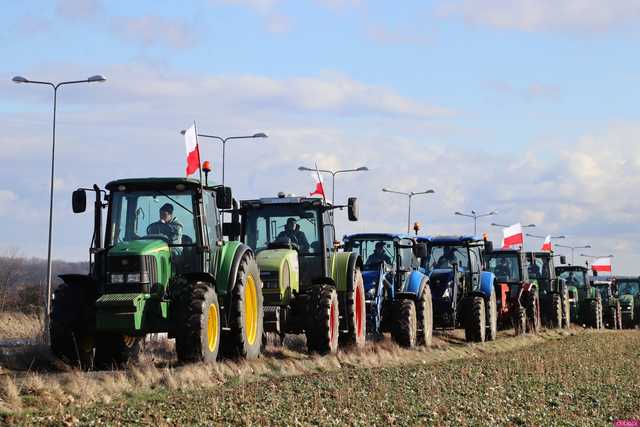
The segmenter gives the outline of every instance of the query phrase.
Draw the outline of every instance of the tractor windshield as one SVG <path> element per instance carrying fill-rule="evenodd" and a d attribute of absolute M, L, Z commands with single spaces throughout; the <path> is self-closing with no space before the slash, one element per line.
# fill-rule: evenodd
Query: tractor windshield
<path fill-rule="evenodd" d="M 107 229 L 106 241 L 109 246 L 122 242 L 144 239 L 156 239 L 165 241 L 169 246 L 174 247 L 173 251 L 178 254 L 183 246 L 191 246 L 198 242 L 194 217 L 194 201 L 191 193 L 186 191 L 180 192 L 173 190 L 173 192 L 142 191 L 138 192 L 112 192 L 110 219 Z"/>
<path fill-rule="evenodd" d="M 424 265 L 428 270 L 441 269 L 451 269 L 454 262 L 463 270 L 468 268 L 469 262 L 468 248 L 464 246 L 443 245 L 437 246 L 430 245 L 426 262 Z"/>
<path fill-rule="evenodd" d="M 528 266 L 528 270 L 529 278 L 533 280 L 549 280 L 550 277 L 549 260 L 548 258 L 535 257 L 530 254 L 527 256 Z"/>
<path fill-rule="evenodd" d="M 640 280 L 636 281 L 632 281 L 624 280 L 625 281 L 618 280 L 618 290 L 620 295 L 637 295 L 640 291 Z"/>
<path fill-rule="evenodd" d="M 319 215 L 317 210 L 311 209 L 306 209 L 299 205 L 268 205 L 247 209 L 244 218 L 245 243 L 257 252 L 268 248 L 269 244 L 284 243 L 292 243 L 301 254 L 322 254 L 322 247 L 319 232 Z"/>
<path fill-rule="evenodd" d="M 522 278 L 519 266 L 519 256 L 516 254 L 489 254 L 487 261 L 487 269 L 495 274 L 496 277 L 499 282 L 508 283 L 512 283 L 521 282 Z"/>
<path fill-rule="evenodd" d="M 361 240 L 351 240 L 346 246 L 346 250 L 358 253 L 363 260 L 365 260 L 364 270 L 371 270 L 379 268 L 380 264 L 383 262 L 390 265 L 395 265 L 395 258 L 394 241 L 385 239 L 363 239 Z"/>
<path fill-rule="evenodd" d="M 582 288 L 586 286 L 586 277 L 584 272 L 580 271 L 562 271 L 559 276 L 560 278 L 565 280 L 568 286 L 574 286 L 572 287 Z"/>

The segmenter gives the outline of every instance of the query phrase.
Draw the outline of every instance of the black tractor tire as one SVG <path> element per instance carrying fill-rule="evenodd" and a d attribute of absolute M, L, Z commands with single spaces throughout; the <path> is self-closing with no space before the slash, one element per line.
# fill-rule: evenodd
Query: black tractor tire
<path fill-rule="evenodd" d="M 603 304 L 601 299 L 598 299 L 598 325 L 597 329 L 604 329 L 604 309 Z"/>
<path fill-rule="evenodd" d="M 364 347 L 366 339 L 366 321 L 367 317 L 364 284 L 362 274 L 359 268 L 355 267 L 353 273 L 353 289 L 346 292 L 341 301 L 346 301 L 346 307 L 343 307 L 346 332 L 340 335 L 340 344 L 360 348 Z"/>
<path fill-rule="evenodd" d="M 127 336 L 120 334 L 104 333 L 96 334 L 96 344 L 94 364 L 96 369 L 105 370 L 120 369 L 126 366 L 128 363 L 137 359 L 141 351 L 142 345 L 144 340 L 139 337 Z"/>
<path fill-rule="evenodd" d="M 497 306 L 496 295 L 495 290 L 492 290 L 486 309 L 487 328 L 486 333 L 486 341 L 493 341 L 497 339 L 497 329 L 498 331 L 497 322 L 497 316 L 498 318 L 497 310 Z"/>
<path fill-rule="evenodd" d="M 263 304 L 262 284 L 258 266 L 251 252 L 246 252 L 240 261 L 235 281 L 232 291 L 231 302 L 229 309 L 229 331 L 223 331 L 221 346 L 222 354 L 226 357 L 252 360 L 260 357 L 262 345 L 264 309 Z"/>
<path fill-rule="evenodd" d="M 94 356 L 95 334 L 91 328 L 95 323 L 95 314 L 93 310 L 95 299 L 93 294 L 82 286 L 63 283 L 55 290 L 52 301 L 49 327 L 51 350 L 54 355 L 71 366 L 86 370 L 92 369 Z"/>
<path fill-rule="evenodd" d="M 594 329 L 600 329 L 599 311 L 599 307 L 598 300 L 594 300 L 590 300 L 587 309 L 586 317 L 587 323 L 586 321 L 587 326 Z"/>
<path fill-rule="evenodd" d="M 337 352 L 339 339 L 339 305 L 337 292 L 333 286 L 329 285 L 322 285 L 312 289 L 308 299 L 307 312 L 307 317 L 308 321 L 305 330 L 308 351 L 311 353 L 315 352 L 321 354 L 332 354 Z"/>
<path fill-rule="evenodd" d="M 562 328 L 566 329 L 570 328 L 571 322 L 571 305 L 569 300 L 568 291 L 564 290 L 562 298 L 563 310 L 563 317 Z"/>
<path fill-rule="evenodd" d="M 179 363 L 189 363 L 204 362 L 211 363 L 217 361 L 220 348 L 222 317 L 216 292 L 214 288 L 203 282 L 182 282 L 175 291 L 172 312 L 175 330 L 175 343 L 177 356 Z"/>
<path fill-rule="evenodd" d="M 486 316 L 485 301 L 483 297 L 475 296 L 470 301 L 469 311 L 465 317 L 465 338 L 467 342 L 484 342 L 486 337 Z"/>
<path fill-rule="evenodd" d="M 515 335 L 521 335 L 525 334 L 527 325 L 527 310 L 523 307 L 519 307 L 515 309 L 513 316 L 513 321 L 514 325 Z"/>
<path fill-rule="evenodd" d="M 616 310 L 615 306 L 612 306 L 608 307 L 608 314 L 607 325 L 609 329 L 617 330 L 618 328 L 618 322 Z"/>
<path fill-rule="evenodd" d="M 540 331 L 540 310 L 538 293 L 535 291 L 530 291 L 527 296 L 525 305 L 527 321 L 527 333 L 536 334 Z"/>
<path fill-rule="evenodd" d="M 417 345 L 422 346 L 429 347 L 432 345 L 433 331 L 433 305 L 431 292 L 429 284 L 427 283 L 425 278 L 423 285 L 423 290 L 419 298 L 415 303 L 416 307 L 417 330 L 416 341 Z"/>
<path fill-rule="evenodd" d="M 623 321 L 622 316 L 622 311 L 621 306 L 619 302 L 617 302 L 616 305 L 616 312 L 618 327 L 620 330 L 624 329 Z"/>
<path fill-rule="evenodd" d="M 417 341 L 417 316 L 415 304 L 412 300 L 406 299 L 393 301 L 393 323 L 391 329 L 391 335 L 394 341 L 404 348 L 415 348 Z"/>
<path fill-rule="evenodd" d="M 550 324 L 552 328 L 561 328 L 563 324 L 563 314 L 562 301 L 560 295 L 556 294 L 553 294 L 551 300 L 550 314 L 551 316 L 550 320 Z"/>

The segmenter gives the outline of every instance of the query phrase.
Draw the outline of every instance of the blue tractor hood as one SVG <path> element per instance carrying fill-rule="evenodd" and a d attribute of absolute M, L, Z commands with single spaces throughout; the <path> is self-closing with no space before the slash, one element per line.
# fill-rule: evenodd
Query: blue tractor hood
<path fill-rule="evenodd" d="M 364 284 L 365 294 L 369 292 L 370 289 L 375 289 L 380 279 L 380 269 L 375 269 L 377 270 L 373 270 L 363 271 L 362 273 Z"/>

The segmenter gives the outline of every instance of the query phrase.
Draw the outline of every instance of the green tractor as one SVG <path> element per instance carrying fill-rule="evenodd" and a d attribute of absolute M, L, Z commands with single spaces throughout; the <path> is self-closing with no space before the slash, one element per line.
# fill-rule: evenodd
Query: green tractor
<path fill-rule="evenodd" d="M 571 309 L 566 281 L 562 278 L 556 276 L 553 253 L 548 251 L 542 251 L 538 252 L 527 252 L 528 272 L 530 280 L 537 283 L 541 302 L 541 309 L 542 319 L 548 328 L 568 328 L 570 325 L 571 317 L 570 313 Z M 564 256 L 560 256 L 560 263 L 565 265 L 566 261 Z"/>
<path fill-rule="evenodd" d="M 597 329 L 603 328 L 603 304 L 601 296 L 591 285 L 587 267 L 572 265 L 562 265 L 555 267 L 557 277 L 565 280 L 568 292 L 570 307 L 571 321 L 572 323 Z"/>
<path fill-rule="evenodd" d="M 213 362 L 221 355 L 251 359 L 258 357 L 261 350 L 263 327 L 263 300 L 261 279 L 252 249 L 241 242 L 223 242 L 218 209 L 230 208 L 232 199 L 229 187 L 203 185 L 199 181 L 182 178 L 119 179 L 106 185 L 106 192 L 95 185 L 94 226 L 90 275 L 61 275 L 63 282 L 55 291 L 50 318 L 51 347 L 54 354 L 69 363 L 86 368 L 107 368 L 123 365 L 138 353 L 146 335 L 152 333 L 166 333 L 174 339 L 179 363 Z M 73 211 L 78 214 L 86 209 L 86 188 L 73 192 Z M 102 210 L 107 207 L 105 237 L 102 245 Z"/>
<path fill-rule="evenodd" d="M 622 329 L 622 310 L 620 302 L 617 296 L 616 281 L 611 277 L 592 276 L 592 285 L 599 293 L 602 299 L 603 311 L 603 318 L 605 327 L 612 329 Z"/>
<path fill-rule="evenodd" d="M 357 199 L 351 197 L 347 206 L 335 206 L 319 198 L 287 196 L 281 193 L 276 197 L 241 201 L 232 212 L 232 222 L 228 224 L 230 240 L 239 238 L 254 251 L 261 273 L 265 307 L 265 332 L 278 334 L 282 340 L 285 334 L 305 334 L 308 351 L 323 354 L 336 352 L 339 344 L 361 347 L 365 344 L 366 330 L 366 307 L 363 278 L 361 273 L 362 259 L 355 253 L 338 251 L 333 222 L 334 209 L 347 207 L 349 220 L 357 221 Z"/>
<path fill-rule="evenodd" d="M 634 276 L 617 276 L 616 281 L 618 292 L 618 297 L 620 302 L 622 313 L 622 326 L 625 328 L 634 328 L 640 324 L 640 277 Z"/>

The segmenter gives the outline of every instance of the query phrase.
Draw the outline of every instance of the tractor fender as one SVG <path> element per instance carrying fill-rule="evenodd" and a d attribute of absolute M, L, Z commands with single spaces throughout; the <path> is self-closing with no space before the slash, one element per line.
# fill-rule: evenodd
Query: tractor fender
<path fill-rule="evenodd" d="M 312 279 L 311 283 L 313 286 L 328 285 L 335 287 L 336 287 L 336 283 L 335 282 L 332 278 L 328 277 L 318 277 L 313 279 Z"/>
<path fill-rule="evenodd" d="M 425 286 L 428 286 L 428 277 L 424 274 L 417 270 L 411 272 L 408 278 L 405 282 L 401 293 L 409 293 L 414 294 L 417 299 L 420 296 Z"/>
<path fill-rule="evenodd" d="M 220 249 L 215 278 L 215 288 L 218 296 L 230 296 L 235 285 L 235 278 L 237 274 L 240 262 L 243 256 L 247 253 L 253 253 L 250 247 L 238 241 L 228 241 Z"/>
<path fill-rule="evenodd" d="M 362 260 L 358 254 L 351 252 L 338 252 L 333 254 L 331 261 L 332 266 L 331 273 L 331 277 L 335 285 L 338 292 L 342 292 L 351 291 L 353 288 L 353 271 L 355 267 L 362 267 Z"/>
<path fill-rule="evenodd" d="M 208 284 L 214 288 L 216 282 L 215 278 L 211 273 L 205 272 L 191 272 L 189 273 L 183 273 L 178 276 L 189 282 L 203 282 Z"/>
<path fill-rule="evenodd" d="M 496 279 L 494 273 L 486 271 L 482 271 L 480 274 L 480 280 L 479 293 L 486 299 L 490 299 L 493 292 L 495 292 L 494 284 L 496 283 Z"/>

